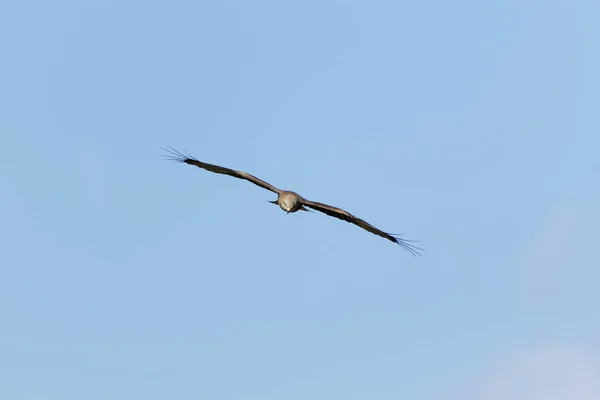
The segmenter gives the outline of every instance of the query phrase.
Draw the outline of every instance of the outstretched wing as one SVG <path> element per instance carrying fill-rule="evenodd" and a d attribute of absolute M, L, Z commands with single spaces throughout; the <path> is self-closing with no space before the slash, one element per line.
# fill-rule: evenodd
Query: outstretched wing
<path fill-rule="evenodd" d="M 237 178 L 249 181 L 263 188 L 278 194 L 282 191 L 281 190 L 266 182 L 250 174 L 240 171 L 238 171 L 223 167 L 202 162 L 185 153 L 180 152 L 169 146 L 169 149 L 162 148 L 170 154 L 166 158 L 174 161 L 196 166 L 203 169 L 216 173 L 228 175 Z"/>
<path fill-rule="evenodd" d="M 401 239 L 395 235 L 384 232 L 363 220 L 342 209 L 325 204 L 304 199 L 303 199 L 301 204 L 326 214 L 356 225 L 374 234 L 382 237 L 400 245 L 405 250 L 409 252 L 414 256 L 421 255 L 418 250 L 424 251 L 425 250 L 408 243 L 413 241 Z"/>

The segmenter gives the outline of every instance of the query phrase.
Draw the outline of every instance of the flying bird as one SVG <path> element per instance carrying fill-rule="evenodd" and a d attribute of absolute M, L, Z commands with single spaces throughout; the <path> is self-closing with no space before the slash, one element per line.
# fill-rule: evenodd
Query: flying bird
<path fill-rule="evenodd" d="M 169 146 L 169 149 L 162 148 L 169 154 L 166 158 L 170 160 L 195 166 L 215 173 L 228 175 L 239 179 L 243 179 L 251 182 L 278 195 L 277 200 L 269 202 L 280 206 L 287 214 L 299 211 L 311 211 L 307 207 L 356 225 L 374 234 L 389 240 L 399 245 L 414 256 L 421 255 L 418 250 L 424 251 L 424 250 L 409 243 L 414 241 L 402 239 L 398 237 L 399 235 L 387 233 L 377 228 L 363 220 L 342 209 L 322 203 L 308 200 L 292 191 L 282 190 L 248 173 L 202 162 L 196 159 L 189 154 L 180 152 Z"/>

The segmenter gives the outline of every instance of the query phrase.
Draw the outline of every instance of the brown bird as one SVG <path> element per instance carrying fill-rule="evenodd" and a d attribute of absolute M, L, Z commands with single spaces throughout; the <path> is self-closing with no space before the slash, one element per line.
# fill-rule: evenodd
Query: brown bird
<path fill-rule="evenodd" d="M 203 169 L 216 173 L 228 175 L 237 178 L 247 180 L 278 195 L 277 201 L 268 201 L 278 205 L 289 214 L 299 210 L 306 211 L 311 211 L 307 207 L 356 225 L 374 234 L 389 240 L 399 245 L 414 256 L 421 255 L 418 250 L 424 251 L 424 250 L 409 243 L 414 241 L 402 239 L 397 235 L 384 232 L 363 220 L 342 209 L 318 202 L 308 200 L 294 192 L 279 189 L 268 183 L 248 173 L 227 168 L 202 162 L 185 153 L 180 152 L 169 146 L 169 149 L 162 149 L 169 153 L 167 159 L 174 161 L 196 166 Z"/>

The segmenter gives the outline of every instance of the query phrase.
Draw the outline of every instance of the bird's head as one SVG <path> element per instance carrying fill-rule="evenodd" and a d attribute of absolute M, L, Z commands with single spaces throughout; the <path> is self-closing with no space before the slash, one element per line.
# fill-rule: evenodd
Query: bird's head
<path fill-rule="evenodd" d="M 290 213 L 290 211 L 287 207 L 287 205 L 286 203 L 282 203 L 280 204 L 278 200 L 274 201 L 267 201 L 273 204 L 278 205 L 288 214 Z"/>

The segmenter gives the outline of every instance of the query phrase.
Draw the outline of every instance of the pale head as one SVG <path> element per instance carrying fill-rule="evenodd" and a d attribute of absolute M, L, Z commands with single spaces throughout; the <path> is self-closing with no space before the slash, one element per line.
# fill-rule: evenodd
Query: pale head
<path fill-rule="evenodd" d="M 282 209 L 288 213 L 293 212 L 291 213 L 298 211 L 302 207 L 301 198 L 298 194 L 290 191 L 281 191 L 278 196 L 277 201 L 269 201 L 274 204 L 278 204 Z"/>

